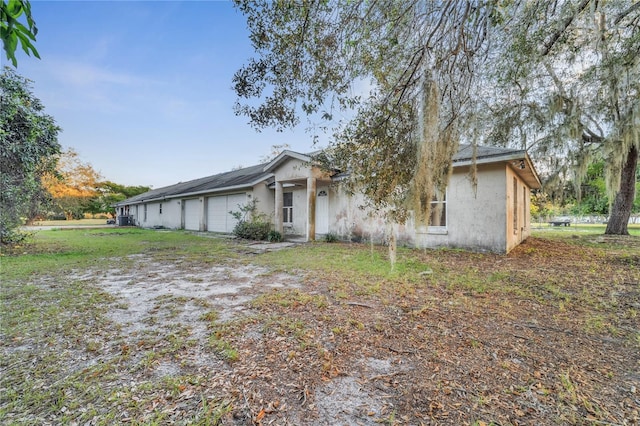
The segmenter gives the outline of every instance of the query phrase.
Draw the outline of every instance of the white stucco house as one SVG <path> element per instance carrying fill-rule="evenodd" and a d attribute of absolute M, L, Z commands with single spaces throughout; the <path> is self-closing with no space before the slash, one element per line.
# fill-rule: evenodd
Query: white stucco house
<path fill-rule="evenodd" d="M 129 224 L 148 228 L 159 227 L 200 231 L 231 233 L 237 221 L 230 213 L 253 199 L 257 200 L 258 209 L 272 218 L 274 229 L 284 234 L 302 235 L 309 241 L 330 233 L 344 240 L 358 241 L 365 240 L 384 241 L 387 228 L 383 219 L 369 214 L 361 208 L 363 197 L 349 195 L 340 188 L 340 173 L 327 173 L 313 163 L 311 156 L 291 151 L 284 151 L 271 162 L 156 189 L 115 204 L 119 224 Z M 398 243 L 421 248 L 454 247 L 480 251 L 507 253 L 530 235 L 530 191 L 541 187 L 540 180 L 526 151 L 492 147 L 478 147 L 476 152 L 477 186 L 474 191 L 468 177 L 473 162 L 472 147 L 463 144 L 453 159 L 453 171 L 443 204 L 441 220 L 438 226 L 416 226 L 411 220 L 396 229 Z"/>

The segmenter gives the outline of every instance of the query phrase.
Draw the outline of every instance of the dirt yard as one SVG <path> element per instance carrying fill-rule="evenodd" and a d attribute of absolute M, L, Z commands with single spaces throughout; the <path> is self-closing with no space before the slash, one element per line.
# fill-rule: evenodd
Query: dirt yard
<path fill-rule="evenodd" d="M 108 321 L 87 324 L 79 345 L 62 336 L 50 344 L 66 355 L 65 374 L 84 378 L 88 388 L 65 389 L 68 401 L 78 397 L 91 402 L 81 407 L 60 407 L 48 413 L 32 412 L 31 417 L 7 415 L 8 423 L 58 423 L 64 413 L 80 410 L 75 424 L 103 424 L 105 410 L 110 410 L 113 423 L 200 424 L 250 425 L 556 425 L 637 425 L 640 421 L 640 247 L 637 238 L 625 246 L 602 240 L 611 249 L 601 250 L 597 237 L 586 244 L 531 238 L 507 256 L 450 251 L 412 251 L 415 264 L 431 266 L 409 276 L 371 277 L 347 274 L 327 269 L 312 271 L 274 265 L 277 254 L 259 254 L 238 246 L 239 260 L 202 264 L 150 253 L 130 255 L 109 269 L 75 271 L 68 279 L 94 287 L 109 295 Z M 15 341 L 4 348 L 4 356 L 36 352 L 33 344 Z M 80 396 L 93 392 L 93 379 L 103 390 L 94 397 Z M 56 286 L 55 282 L 40 277 L 37 286 Z M 36 354 L 24 359 L 38 363 Z M 348 254 L 349 246 L 335 244 Z M 302 245 L 282 249 L 303 250 Z M 44 379 L 43 386 L 56 386 Z"/>

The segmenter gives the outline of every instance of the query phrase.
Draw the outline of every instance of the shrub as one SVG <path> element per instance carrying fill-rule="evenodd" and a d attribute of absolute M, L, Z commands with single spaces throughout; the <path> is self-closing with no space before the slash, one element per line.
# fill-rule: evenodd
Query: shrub
<path fill-rule="evenodd" d="M 267 222 L 252 220 L 253 221 L 240 220 L 236 225 L 233 230 L 233 234 L 240 238 L 254 240 L 266 240 L 271 230 L 271 224 Z"/>
<path fill-rule="evenodd" d="M 331 233 L 327 233 L 324 238 L 325 242 L 329 243 L 333 243 L 338 241 L 339 239 L 337 235 Z"/>
<path fill-rule="evenodd" d="M 273 230 L 269 232 L 267 236 L 267 240 L 270 242 L 281 242 L 282 240 L 282 235 L 280 232 Z"/>
<path fill-rule="evenodd" d="M 258 212 L 257 207 L 257 200 L 255 198 L 245 205 L 239 206 L 240 211 L 230 211 L 231 215 L 238 220 L 238 221 L 233 230 L 233 234 L 239 238 L 254 240 L 264 240 L 268 239 L 271 233 L 276 231 L 271 231 L 271 224 L 267 217 L 262 213 Z"/>

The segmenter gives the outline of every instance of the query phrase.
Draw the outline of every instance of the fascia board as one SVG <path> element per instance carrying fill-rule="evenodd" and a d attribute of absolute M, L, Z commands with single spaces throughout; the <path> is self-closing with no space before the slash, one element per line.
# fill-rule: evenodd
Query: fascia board
<path fill-rule="evenodd" d="M 142 204 L 150 202 L 191 197 L 206 194 L 212 194 L 250 188 L 274 176 L 273 173 L 269 173 L 247 184 L 223 187 L 187 193 L 183 193 L 141 200 L 131 203 L 120 203 L 112 205 L 115 207 L 121 206 Z"/>

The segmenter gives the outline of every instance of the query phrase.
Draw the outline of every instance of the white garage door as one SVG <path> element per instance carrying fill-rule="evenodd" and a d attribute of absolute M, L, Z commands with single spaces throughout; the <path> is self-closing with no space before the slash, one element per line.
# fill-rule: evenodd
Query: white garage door
<path fill-rule="evenodd" d="M 184 214 L 185 220 L 184 222 L 186 230 L 199 230 L 200 220 L 200 203 L 199 199 L 191 199 L 189 200 L 185 200 L 184 205 Z"/>
<path fill-rule="evenodd" d="M 209 197 L 208 202 L 208 212 L 207 223 L 208 231 L 217 232 L 223 232 L 228 233 L 232 232 L 237 220 L 228 212 L 233 211 L 235 212 L 240 211 L 238 205 L 242 205 L 246 204 L 247 198 L 245 194 L 235 194 L 231 195 Z"/>

